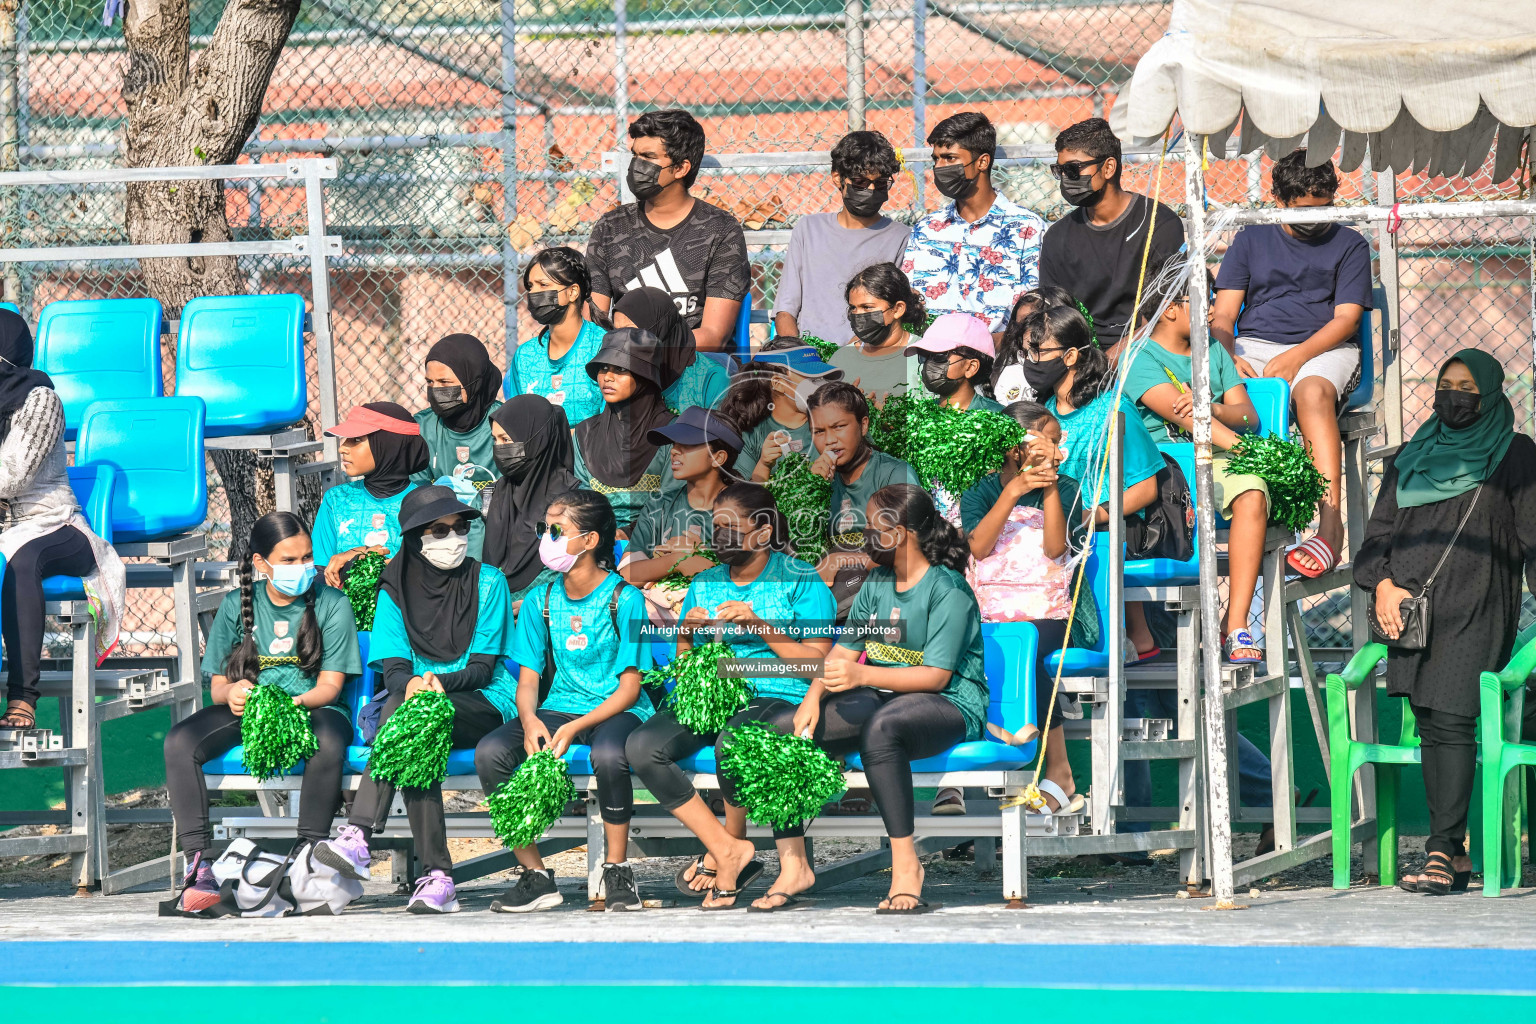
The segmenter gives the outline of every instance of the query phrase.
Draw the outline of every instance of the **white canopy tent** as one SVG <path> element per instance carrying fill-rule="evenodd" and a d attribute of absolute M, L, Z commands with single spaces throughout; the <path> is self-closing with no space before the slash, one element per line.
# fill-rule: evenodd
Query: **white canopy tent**
<path fill-rule="evenodd" d="M 1223 157 L 1235 131 L 1240 154 L 1263 148 L 1276 158 L 1303 144 L 1318 165 L 1342 147 L 1341 166 L 1348 172 L 1369 163 L 1390 184 L 1394 172 L 1415 171 L 1433 176 L 1473 176 L 1494 151 L 1492 181 L 1501 183 L 1526 167 L 1536 112 L 1536 0 L 1463 0 L 1455 5 L 1404 0 L 1175 0 L 1168 32 L 1143 57 L 1110 115 L 1116 131 L 1126 141 L 1145 143 L 1165 138 L 1178 115 L 1185 135 L 1190 259 L 1202 267 L 1210 245 L 1203 151 Z M 1233 875 L 1223 716 L 1218 645 L 1206 641 L 1201 650 L 1207 698 L 1203 712 L 1212 882 L 1219 906 L 1232 907 Z M 1223 227 L 1263 223 L 1372 222 L 1463 217 L 1521 218 L 1529 231 L 1536 222 L 1536 202 L 1529 199 L 1274 210 L 1224 210 Z M 1210 386 L 1204 274 L 1190 274 L 1197 506 L 1212 509 Z M 1204 593 L 1218 592 L 1214 523 L 1205 515 L 1198 522 L 1200 585 Z M 1201 607 L 1201 633 L 1219 637 L 1219 602 L 1207 601 Z M 1401 417 L 1389 431 L 1390 440 L 1401 441 Z M 1389 378 L 1387 403 L 1401 399 Z"/>
<path fill-rule="evenodd" d="M 1159 139 L 1177 112 L 1188 134 L 1206 136 L 1217 153 L 1240 124 L 1240 153 L 1266 146 L 1277 157 L 1298 146 L 1310 133 L 1319 160 L 1326 159 L 1342 141 L 1341 168 L 1358 169 L 1369 149 L 1373 167 L 1450 176 L 1477 171 L 1498 137 L 1493 181 L 1504 181 L 1519 168 L 1522 143 L 1536 123 L 1536 0 L 1461 0 L 1455 4 L 1409 0 L 1175 0 L 1167 34 L 1147 51 L 1111 114 L 1117 133 L 1131 142 Z"/>

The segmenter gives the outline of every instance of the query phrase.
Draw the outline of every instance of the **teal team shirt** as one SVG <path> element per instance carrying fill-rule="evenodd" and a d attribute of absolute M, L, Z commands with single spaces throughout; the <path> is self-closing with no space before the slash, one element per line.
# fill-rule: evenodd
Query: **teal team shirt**
<path fill-rule="evenodd" d="M 917 475 L 910 465 L 904 461 L 877 450 L 873 452 L 857 479 L 846 484 L 839 472 L 833 474 L 830 500 L 831 512 L 831 534 L 834 540 L 846 546 L 862 546 L 867 504 L 875 492 L 888 485 L 900 483 L 918 484 Z"/>
<path fill-rule="evenodd" d="M 501 714 L 504 722 L 517 718 L 516 681 L 509 671 L 504 659 L 513 652 L 513 619 L 511 602 L 504 576 L 493 566 L 481 565 L 478 579 L 479 603 L 475 632 L 466 651 L 453 662 L 438 662 L 423 657 L 412 649 L 401 611 L 389 594 L 381 589 L 378 596 L 370 645 L 370 662 L 376 664 L 390 658 L 410 660 L 415 675 L 431 672 L 439 675 L 465 669 L 472 654 L 491 654 L 497 658 L 490 683 L 480 691 Z"/>
<path fill-rule="evenodd" d="M 494 462 L 490 417 L 503 403 L 493 400 L 483 421 L 472 430 L 460 433 L 450 430 L 430 408 L 414 414 L 430 456 L 428 468 L 412 476 L 412 482 L 429 485 L 445 475 L 460 479 L 460 500 L 485 512 L 488 486 L 501 476 Z M 467 557 L 480 559 L 483 548 L 485 527 L 482 519 L 471 520 Z"/>
<path fill-rule="evenodd" d="M 1144 404 L 1143 396 L 1158 385 L 1176 383 L 1186 392 L 1190 389 L 1192 380 L 1191 355 L 1172 353 L 1150 338 L 1141 347 L 1126 374 L 1125 396 L 1134 401 L 1148 433 L 1157 441 L 1191 441 L 1191 437 Z M 1212 401 L 1220 402 L 1227 391 L 1242 384 L 1242 379 L 1231 356 L 1223 345 L 1213 339 L 1209 348 L 1209 363 Z"/>
<path fill-rule="evenodd" d="M 520 344 L 514 352 L 505 387 L 508 397 L 519 394 L 537 394 L 563 409 L 571 427 L 601 411 L 604 403 L 596 383 L 587 373 L 586 366 L 597 354 L 606 332 L 596 324 L 583 320 L 577 339 L 564 356 L 552 360 L 548 348 L 550 329 L 546 327 L 537 337 Z"/>
<path fill-rule="evenodd" d="M 903 634 L 899 642 L 857 638 L 843 638 L 838 644 L 848 650 L 865 652 L 869 664 L 891 667 L 929 666 L 948 670 L 952 673 L 941 695 L 957 706 L 965 719 L 969 741 L 982 738 L 990 696 L 985 674 L 979 606 L 963 575 L 948 567 L 932 565 L 917 584 L 904 592 L 898 590 L 893 569 L 873 568 L 855 596 L 846 620 L 849 626 L 901 624 Z"/>
<path fill-rule="evenodd" d="M 776 431 L 784 431 L 791 438 L 785 453 L 793 452 L 803 454 L 813 462 L 819 455 L 813 440 L 813 432 L 809 419 L 799 427 L 788 427 L 781 424 L 770 415 L 743 436 L 743 449 L 734 466 L 736 474 L 746 480 L 751 479 L 769 435 Z"/>
<path fill-rule="evenodd" d="M 632 667 L 644 673 L 651 665 L 649 643 L 642 638 L 642 628 L 649 621 L 641 591 L 625 584 L 619 574 L 611 573 L 589 594 L 577 602 L 566 594 L 564 577 L 547 587 L 530 590 L 519 612 L 512 658 L 520 665 L 538 670 L 545 666 L 552 647 L 556 676 L 540 708 L 573 715 L 584 715 L 616 693 L 622 671 Z M 629 711 L 643 722 L 654 714 L 653 706 L 643 690 Z M 623 585 L 616 604 L 617 631 L 610 610 L 611 594 Z M 549 602 L 548 630 L 543 619 L 546 594 Z"/>
<path fill-rule="evenodd" d="M 638 481 L 627 487 L 608 486 L 590 473 L 582 454 L 580 444 L 576 443 L 574 447 L 573 474 L 582 487 L 596 491 L 607 498 L 615 514 L 618 530 L 628 533 L 638 515 L 652 497 L 662 492 L 663 479 L 672 480 L 670 469 L 670 445 L 663 445 L 658 449 Z M 679 481 L 675 486 L 683 487 Z"/>
<path fill-rule="evenodd" d="M 712 505 L 696 509 L 690 502 L 687 489 L 685 485 L 669 492 L 665 491 L 652 496 L 632 524 L 627 552 L 632 552 L 639 556 L 650 557 L 656 548 L 668 540 L 688 534 L 690 530 L 696 532 L 701 546 L 707 547 L 712 534 Z"/>
<path fill-rule="evenodd" d="M 694 361 L 671 386 L 664 391 L 663 396 L 668 409 L 675 415 L 692 406 L 713 409 L 716 401 L 723 395 L 730 383 L 730 373 L 716 360 L 696 353 Z"/>
<path fill-rule="evenodd" d="M 678 615 L 685 617 L 691 608 L 702 607 L 712 614 L 721 603 L 734 600 L 748 604 L 760 620 L 783 629 L 791 624 L 800 632 L 790 634 L 797 641 L 831 638 L 836 616 L 834 596 L 812 566 L 775 550 L 756 579 L 742 586 L 731 580 L 729 567 L 720 564 L 698 575 L 690 586 Z M 731 646 L 736 658 L 777 660 L 778 656 L 761 637 L 730 623 L 720 623 L 710 628 L 716 638 Z M 809 679 L 766 676 L 748 678 L 757 695 L 798 702 L 804 698 L 809 686 Z M 697 634 L 696 645 L 707 641 L 704 636 Z"/>
<path fill-rule="evenodd" d="M 1061 449 L 1065 458 L 1058 468 L 1060 474 L 1078 481 L 1084 490 L 1083 499 L 1096 507 L 1106 501 L 1107 489 L 1101 485 L 1095 494 L 1092 490 L 1093 482 L 1101 480 L 1101 466 L 1108 437 L 1105 427 L 1115 406 L 1113 382 L 1109 381 L 1110 389 L 1083 406 L 1069 413 L 1059 412 L 1054 394 L 1046 403 L 1046 407 L 1060 422 L 1062 433 Z M 1123 476 L 1126 488 L 1154 476 L 1165 464 L 1142 420 L 1141 415 L 1128 395 L 1122 395 L 1119 410 L 1124 413 Z"/>
<path fill-rule="evenodd" d="M 418 485 L 410 484 L 399 494 L 383 499 L 372 496 L 361 479 L 334 486 L 325 492 L 316 515 L 312 535 L 315 565 L 322 570 L 337 553 L 359 547 L 385 546 L 391 557 L 398 551 L 401 543 L 398 514 L 403 498 Z"/>
<path fill-rule="evenodd" d="M 253 583 L 252 601 L 256 648 L 262 664 L 254 683 L 276 685 L 292 696 L 301 696 L 314 688 L 317 678 L 304 674 L 297 664 L 297 637 L 307 601 L 301 599 L 279 607 L 269 599 L 265 580 Z M 363 671 L 354 614 L 348 599 L 339 591 L 317 582 L 312 592 L 316 622 L 321 635 L 322 655 L 319 671 L 335 671 L 352 678 Z M 240 590 L 225 595 L 216 614 L 200 665 L 203 684 L 209 685 L 215 675 L 224 675 L 226 658 L 243 637 Z"/>

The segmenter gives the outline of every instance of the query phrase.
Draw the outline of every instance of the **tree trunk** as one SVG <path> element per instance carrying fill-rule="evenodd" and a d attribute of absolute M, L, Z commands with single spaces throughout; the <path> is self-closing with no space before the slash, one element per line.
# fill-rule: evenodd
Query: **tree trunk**
<path fill-rule="evenodd" d="M 189 0 L 130 0 L 123 28 L 129 57 L 121 88 L 128 115 L 125 137 L 126 163 L 131 167 L 233 164 L 256 126 L 271 75 L 299 10 L 301 0 L 229 0 L 206 49 L 191 53 Z M 231 240 L 222 180 L 136 183 L 127 186 L 126 229 L 135 244 L 180 244 Z M 246 286 L 234 257 L 142 259 L 141 268 L 149 293 L 160 300 L 168 317 L 178 318 L 182 307 L 195 296 L 242 294 Z M 227 494 L 231 519 L 231 557 L 241 557 L 254 520 L 273 505 L 270 473 L 258 483 L 256 458 L 249 452 L 218 452 L 211 455 Z"/>

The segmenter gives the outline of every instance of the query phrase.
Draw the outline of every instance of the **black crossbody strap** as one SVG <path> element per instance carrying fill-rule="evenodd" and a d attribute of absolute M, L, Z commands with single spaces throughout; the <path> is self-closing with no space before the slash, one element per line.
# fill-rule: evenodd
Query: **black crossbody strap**
<path fill-rule="evenodd" d="M 1434 581 L 1443 567 L 1476 506 L 1484 485 L 1480 483 L 1475 492 L 1472 501 L 1463 515 L 1456 530 L 1418 596 L 1421 597 L 1427 594 Z"/>

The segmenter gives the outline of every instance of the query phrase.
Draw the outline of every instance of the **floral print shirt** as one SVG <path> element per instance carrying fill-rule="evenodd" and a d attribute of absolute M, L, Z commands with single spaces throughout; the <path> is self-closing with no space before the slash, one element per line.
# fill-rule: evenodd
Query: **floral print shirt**
<path fill-rule="evenodd" d="M 959 215 L 953 202 L 916 222 L 903 257 L 902 268 L 924 299 L 930 313 L 965 312 L 986 320 L 994 333 L 1003 330 L 1011 306 L 1020 294 L 1037 286 L 1040 244 L 1047 225 L 1042 217 L 998 194 L 986 215 L 972 224 Z"/>

